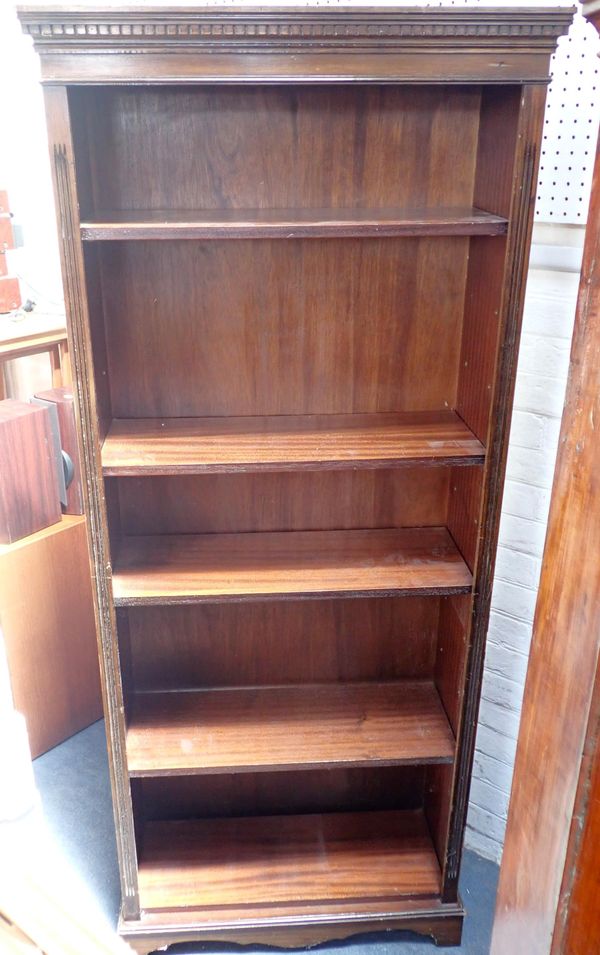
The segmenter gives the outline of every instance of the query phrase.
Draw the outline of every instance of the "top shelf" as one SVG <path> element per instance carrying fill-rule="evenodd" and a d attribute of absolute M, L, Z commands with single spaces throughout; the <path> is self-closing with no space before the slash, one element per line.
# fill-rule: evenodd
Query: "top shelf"
<path fill-rule="evenodd" d="M 505 234 L 508 226 L 506 219 L 475 208 L 456 207 L 452 208 L 313 209 L 251 210 L 129 211 L 105 211 L 97 213 L 95 217 L 81 222 L 81 238 L 85 241 L 187 239 L 374 237 L 481 235 L 491 236 Z"/>

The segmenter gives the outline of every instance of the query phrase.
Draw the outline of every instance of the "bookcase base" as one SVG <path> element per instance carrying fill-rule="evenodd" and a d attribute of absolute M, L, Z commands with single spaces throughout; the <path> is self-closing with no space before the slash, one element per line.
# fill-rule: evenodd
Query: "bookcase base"
<path fill-rule="evenodd" d="M 462 903 L 442 903 L 436 899 L 421 899 L 392 905 L 358 904 L 343 911 L 341 906 L 322 908 L 318 911 L 306 911 L 300 915 L 287 916 L 251 917 L 227 920 L 220 917 L 207 920 L 206 913 L 184 910 L 166 912 L 142 913 L 140 920 L 119 920 L 119 933 L 138 955 L 167 950 L 172 944 L 188 942 L 221 942 L 275 946 L 285 948 L 311 947 L 325 942 L 344 939 L 354 935 L 377 932 L 406 931 L 432 937 L 437 946 L 455 946 L 460 944 L 464 914 Z"/>

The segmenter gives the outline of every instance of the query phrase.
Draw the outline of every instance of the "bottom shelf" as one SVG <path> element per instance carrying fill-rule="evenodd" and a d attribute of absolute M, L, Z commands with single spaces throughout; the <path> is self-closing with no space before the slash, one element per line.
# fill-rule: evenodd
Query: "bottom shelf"
<path fill-rule="evenodd" d="M 162 910 L 220 908 L 242 906 L 268 907 L 272 911 L 280 906 L 352 900 L 356 902 L 403 897 L 436 896 L 440 891 L 440 869 L 423 813 L 419 810 L 321 814 L 159 822 L 149 822 L 144 829 L 139 864 L 140 905 L 143 910 Z"/>

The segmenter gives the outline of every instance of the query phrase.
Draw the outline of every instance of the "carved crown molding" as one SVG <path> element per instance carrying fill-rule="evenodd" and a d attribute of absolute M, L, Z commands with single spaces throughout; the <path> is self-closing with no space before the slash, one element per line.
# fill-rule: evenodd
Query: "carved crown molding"
<path fill-rule="evenodd" d="M 148 7 L 113 9 L 105 7 L 71 10 L 67 7 L 25 6 L 18 10 L 24 32 L 32 36 L 37 52 L 134 51 L 174 51 L 185 47 L 229 49 L 241 52 L 286 50 L 294 47 L 326 49 L 400 47 L 433 43 L 437 46 L 521 46 L 551 49 L 570 22 L 574 8 L 481 8 L 459 9 L 398 7 L 394 8 L 261 8 L 233 7 L 217 9 L 206 6 L 194 8 Z"/>

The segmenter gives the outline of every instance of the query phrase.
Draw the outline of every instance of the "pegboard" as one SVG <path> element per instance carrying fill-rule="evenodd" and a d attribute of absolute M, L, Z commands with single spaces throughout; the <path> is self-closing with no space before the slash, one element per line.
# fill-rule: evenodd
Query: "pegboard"
<path fill-rule="evenodd" d="M 552 59 L 552 81 L 549 88 L 544 126 L 536 209 L 536 221 L 584 225 L 587 217 L 600 114 L 600 38 L 594 27 L 577 13 L 568 35 L 559 39 L 558 48 Z"/>

